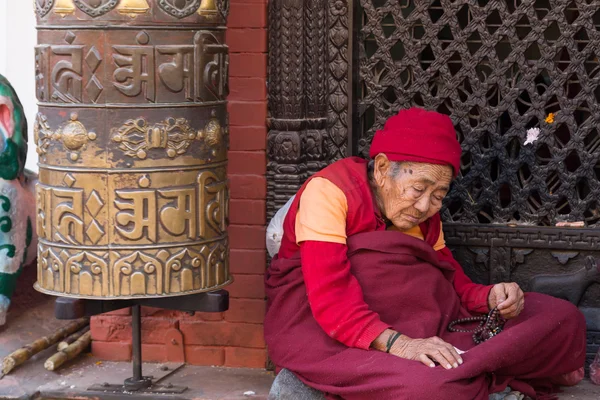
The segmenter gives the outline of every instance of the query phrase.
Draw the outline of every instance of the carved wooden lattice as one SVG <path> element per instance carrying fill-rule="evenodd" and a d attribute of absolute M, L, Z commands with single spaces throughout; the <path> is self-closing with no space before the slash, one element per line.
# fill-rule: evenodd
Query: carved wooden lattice
<path fill-rule="evenodd" d="M 358 107 L 360 119 L 357 153 L 366 157 L 373 134 L 398 109 L 418 105 L 451 115 L 463 148 L 461 173 L 447 199 L 444 217 L 447 221 L 466 223 L 500 223 L 511 222 L 551 225 L 560 220 L 585 221 L 592 227 L 600 220 L 600 208 L 597 197 L 600 192 L 600 135 L 596 126 L 600 120 L 599 50 L 597 44 L 600 39 L 600 3 L 587 0 L 477 0 L 466 1 L 434 0 L 361 0 L 362 21 L 359 44 L 360 81 Z M 535 143 L 524 145 L 528 128 L 540 128 L 541 134 Z M 554 114 L 554 122 L 545 122 L 550 113 Z"/>

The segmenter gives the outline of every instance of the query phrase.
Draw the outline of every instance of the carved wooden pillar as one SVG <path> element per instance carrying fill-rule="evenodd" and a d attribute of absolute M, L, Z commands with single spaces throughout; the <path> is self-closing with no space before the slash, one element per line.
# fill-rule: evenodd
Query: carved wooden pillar
<path fill-rule="evenodd" d="M 269 93 L 270 129 L 268 137 L 268 173 L 267 209 L 269 218 L 297 191 L 306 178 L 327 165 L 325 150 L 328 92 L 327 87 L 328 65 L 327 40 L 328 0 L 272 0 L 269 5 L 269 33 L 270 37 L 269 60 Z"/>
<path fill-rule="evenodd" d="M 350 132 L 352 108 L 351 88 L 352 84 L 352 16 L 353 4 L 351 0 L 328 0 L 328 17 L 327 46 L 328 58 L 328 69 L 327 73 L 328 89 L 328 100 L 327 115 L 328 119 L 326 145 L 327 159 L 331 162 L 338 160 L 349 155 L 348 150 L 350 146 Z"/>
<path fill-rule="evenodd" d="M 35 140 L 40 158 L 40 182 L 37 186 L 39 247 L 37 289 L 54 295 L 96 298 L 158 297 L 213 290 L 230 282 L 227 235 L 228 201 L 227 175 L 228 118 L 226 112 L 228 49 L 225 43 L 226 0 L 37 0 L 38 42 L 36 49 L 36 90 L 40 110 L 35 122 Z"/>
<path fill-rule="evenodd" d="M 303 140 L 303 151 L 306 155 L 307 171 L 309 176 L 319 171 L 327 165 L 324 145 L 327 135 L 327 71 L 328 67 L 327 38 L 327 14 L 328 4 L 327 0 L 307 0 L 305 4 L 304 18 L 305 22 L 304 74 L 305 88 L 305 109 L 306 129 Z"/>
<path fill-rule="evenodd" d="M 305 126 L 304 122 L 303 57 L 304 44 L 303 35 L 303 0 L 274 0 L 269 3 L 269 91 L 270 129 L 268 135 L 268 165 L 267 210 L 269 218 L 292 196 L 306 177 L 306 166 L 302 155 L 301 132 Z"/>

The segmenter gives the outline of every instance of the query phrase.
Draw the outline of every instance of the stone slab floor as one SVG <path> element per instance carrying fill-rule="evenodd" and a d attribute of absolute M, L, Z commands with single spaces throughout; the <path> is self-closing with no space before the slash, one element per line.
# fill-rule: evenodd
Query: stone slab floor
<path fill-rule="evenodd" d="M 95 384 L 110 383 L 120 383 L 132 374 L 131 363 L 102 362 L 88 355 L 83 355 L 57 372 L 46 371 L 43 367 L 44 361 L 53 353 L 53 349 L 48 349 L 0 380 L 0 399 L 76 399 L 80 400 L 86 398 L 102 399 L 107 397 L 85 392 L 88 387 Z M 188 390 L 177 399 L 212 400 L 259 399 L 266 399 L 273 377 L 271 373 L 261 370 L 199 367 L 184 365 L 159 382 L 163 385 L 188 386 Z M 14 300 L 14 306 L 10 312 L 7 326 L 0 329 L 0 359 L 21 346 L 47 334 L 66 323 L 53 318 L 53 298 L 40 294 L 28 289 L 29 285 L 25 283 L 19 294 Z M 560 399 L 596 400 L 600 399 L 600 387 L 586 381 L 574 388 L 568 388 L 560 395 Z M 160 376 L 162 365 L 172 369 L 176 365 L 144 364 L 145 375 Z M 32 282 L 34 273 L 30 270 L 24 275 L 28 282 Z"/>

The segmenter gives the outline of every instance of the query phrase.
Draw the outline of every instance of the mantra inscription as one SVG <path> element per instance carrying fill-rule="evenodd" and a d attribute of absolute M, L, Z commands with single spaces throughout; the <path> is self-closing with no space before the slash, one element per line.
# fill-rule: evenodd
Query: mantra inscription
<path fill-rule="evenodd" d="M 214 290 L 231 283 L 227 232 L 229 195 L 227 176 L 228 118 L 226 109 L 228 56 L 223 27 L 203 23 L 199 12 L 214 3 L 188 2 L 191 8 L 179 11 L 196 13 L 194 17 L 176 12 L 180 2 L 164 1 L 176 15 L 148 15 L 141 12 L 132 20 L 134 10 L 159 9 L 158 0 L 96 2 L 83 0 L 74 2 L 78 23 L 71 21 L 69 13 L 64 19 L 53 19 L 53 13 L 43 8 L 51 2 L 38 2 L 38 45 L 36 49 L 36 87 L 39 109 L 34 126 L 35 141 L 40 159 L 40 177 L 36 188 L 39 241 L 37 289 L 48 294 L 86 298 L 119 298 L 172 296 Z M 95 18 L 117 18 L 107 26 L 94 25 Z M 65 2 L 59 1 L 60 11 L 66 13 Z M 91 23 L 87 29 L 80 28 L 87 19 Z M 177 29 L 187 20 L 188 30 Z M 157 17 L 161 24 L 156 30 Z"/>
<path fill-rule="evenodd" d="M 154 43 L 165 43 L 166 30 L 148 32 L 144 31 L 111 31 L 103 32 L 70 30 L 66 31 L 40 31 L 48 43 L 36 46 L 35 52 L 36 70 L 36 95 L 39 102 L 66 103 L 123 103 L 204 102 L 224 100 L 228 93 L 227 77 L 228 73 L 228 49 L 224 42 L 224 32 L 204 31 L 178 33 L 178 37 L 183 43 L 154 45 Z M 101 53 L 104 39 L 114 44 Z"/>

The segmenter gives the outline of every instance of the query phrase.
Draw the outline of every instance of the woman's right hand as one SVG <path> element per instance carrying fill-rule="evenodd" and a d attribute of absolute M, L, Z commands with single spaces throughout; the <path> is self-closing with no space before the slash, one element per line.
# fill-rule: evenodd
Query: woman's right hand
<path fill-rule="evenodd" d="M 432 337 L 424 339 L 414 339 L 410 338 L 405 335 L 401 335 L 395 342 L 390 350 L 390 354 L 403 358 L 411 360 L 419 361 L 430 367 L 435 367 L 435 361 L 447 369 L 456 368 L 464 362 L 454 346 L 444 341 L 438 337 Z"/>

